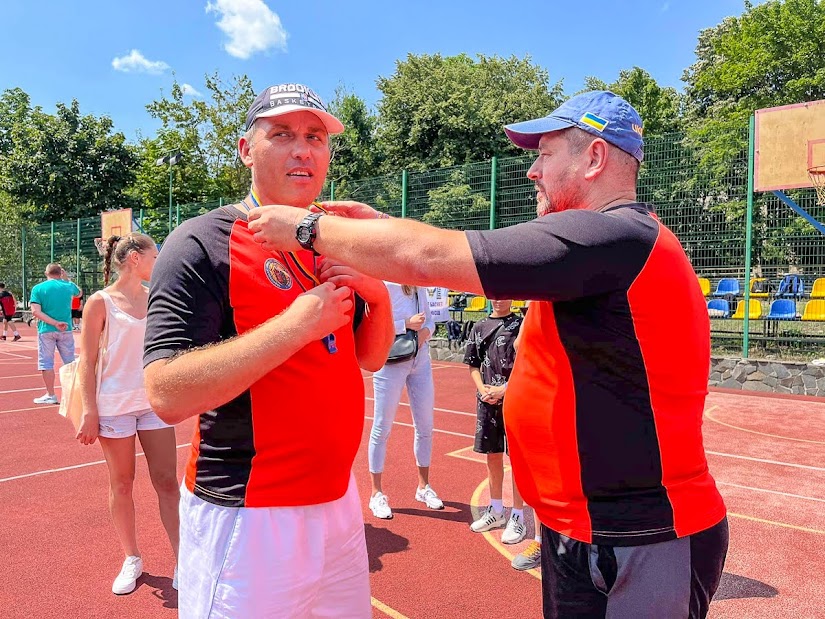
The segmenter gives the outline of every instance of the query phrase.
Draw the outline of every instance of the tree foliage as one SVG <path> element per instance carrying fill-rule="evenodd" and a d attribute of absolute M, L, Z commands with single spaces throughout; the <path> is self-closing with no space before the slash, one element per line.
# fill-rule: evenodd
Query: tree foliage
<path fill-rule="evenodd" d="M 113 122 L 106 116 L 81 115 L 78 101 L 74 100 L 68 105 L 58 102 L 55 115 L 46 114 L 40 107 L 31 108 L 28 96 L 20 89 L 6 90 L 0 98 L 0 173 L 0 186 L 17 204 L 30 205 L 33 219 L 43 222 L 94 215 L 101 211 L 131 205 L 124 191 L 133 183 L 136 160 L 122 133 L 113 132 Z"/>
<path fill-rule="evenodd" d="M 331 137 L 330 143 L 332 156 L 328 178 L 338 183 L 371 177 L 378 174 L 381 157 L 376 139 L 377 118 L 370 111 L 363 99 L 348 91 L 343 87 L 339 87 L 328 107 L 329 111 L 344 123 L 345 129 L 343 134 Z"/>
<path fill-rule="evenodd" d="M 503 131 L 503 125 L 544 115 L 560 103 L 562 92 L 560 82 L 550 87 L 547 71 L 532 63 L 530 58 L 480 56 L 475 60 L 466 54 L 444 57 L 439 54 L 408 55 L 405 60 L 396 62 L 396 72 L 391 77 L 380 77 L 377 83 L 382 96 L 378 106 L 378 135 L 381 148 L 386 154 L 384 165 L 387 171 L 405 168 L 415 170 L 448 166 L 489 159 L 495 155 L 517 154 L 518 150 L 509 142 Z"/>

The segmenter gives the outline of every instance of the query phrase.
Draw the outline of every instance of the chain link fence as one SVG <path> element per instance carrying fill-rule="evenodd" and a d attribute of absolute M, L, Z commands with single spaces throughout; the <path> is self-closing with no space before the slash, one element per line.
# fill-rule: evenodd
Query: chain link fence
<path fill-rule="evenodd" d="M 710 300 L 721 279 L 737 280 L 740 293 L 719 298 L 728 301 L 732 317 L 743 298 L 745 287 L 745 240 L 747 225 L 748 147 L 732 149 L 724 157 L 708 158 L 701 145 L 693 144 L 686 134 L 646 137 L 646 159 L 640 170 L 638 200 L 654 204 L 660 218 L 680 239 L 699 277 L 708 279 Z M 534 157 L 528 155 L 419 172 L 406 171 L 365 179 L 348 179 L 328 183 L 321 198 L 363 201 L 395 217 L 406 217 L 453 229 L 489 229 L 513 225 L 535 217 L 535 194 L 532 182 L 525 177 Z M 749 355 L 788 358 L 825 357 L 825 314 L 823 320 L 765 321 L 783 277 L 789 273 L 800 276 L 805 292 L 793 299 L 800 318 L 804 313 L 815 279 L 825 275 L 825 237 L 772 194 L 755 195 L 752 223 L 752 278 L 764 279 L 769 293 L 750 299 L 760 304 L 757 318 L 751 310 Z M 3 248 L 0 270 L 9 288 L 23 299 L 34 284 L 42 280 L 46 263 L 59 261 L 88 294 L 102 286 L 102 265 L 93 240 L 101 234 L 99 217 L 44 225 L 2 228 Z M 135 223 L 159 243 L 182 221 L 220 206 L 220 201 L 134 213 Z M 743 319 L 721 317 L 712 319 L 712 336 L 715 351 L 737 354 L 742 351 Z M 817 206 L 814 191 L 804 190 L 790 195 L 818 221 L 825 219 L 825 207 Z M 738 143 L 747 145 L 747 128 L 743 128 Z"/>

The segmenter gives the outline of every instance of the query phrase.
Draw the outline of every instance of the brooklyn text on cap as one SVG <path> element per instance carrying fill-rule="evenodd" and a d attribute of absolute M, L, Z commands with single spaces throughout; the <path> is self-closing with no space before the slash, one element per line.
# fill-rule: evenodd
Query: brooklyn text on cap
<path fill-rule="evenodd" d="M 547 116 L 505 126 L 505 133 L 515 145 L 525 149 L 537 150 L 542 134 L 575 127 L 601 138 L 631 155 L 641 162 L 644 156 L 643 151 L 644 147 L 642 121 L 637 111 L 624 99 L 609 91 L 591 91 L 572 97 Z"/>
<path fill-rule="evenodd" d="M 257 118 L 277 116 L 296 111 L 307 111 L 316 115 L 323 123 L 329 134 L 340 134 L 345 130 L 341 121 L 327 111 L 321 98 L 313 90 L 302 84 L 286 83 L 269 87 L 261 92 L 256 98 L 248 110 L 244 130 L 248 132 Z"/>

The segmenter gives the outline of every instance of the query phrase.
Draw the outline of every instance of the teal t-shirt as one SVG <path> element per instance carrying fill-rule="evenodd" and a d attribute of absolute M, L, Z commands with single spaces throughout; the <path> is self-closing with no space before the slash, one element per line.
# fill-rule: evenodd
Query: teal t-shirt
<path fill-rule="evenodd" d="M 70 327 L 72 323 L 71 312 L 71 299 L 80 294 L 80 289 L 74 283 L 58 279 L 50 279 L 36 285 L 32 288 L 30 302 L 39 304 L 44 313 L 59 322 L 66 322 Z M 38 333 L 59 331 L 57 328 L 42 321 L 38 321 Z"/>

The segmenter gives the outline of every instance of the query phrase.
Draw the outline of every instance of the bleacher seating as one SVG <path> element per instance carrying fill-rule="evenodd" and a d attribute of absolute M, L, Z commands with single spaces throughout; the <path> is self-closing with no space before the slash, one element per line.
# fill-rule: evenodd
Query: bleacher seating
<path fill-rule="evenodd" d="M 528 302 L 519 300 L 513 300 L 511 306 L 511 311 L 515 311 L 520 310 L 526 307 Z"/>
<path fill-rule="evenodd" d="M 707 297 L 710 293 L 710 281 L 706 278 L 698 277 L 698 279 L 703 296 Z"/>
<path fill-rule="evenodd" d="M 750 290 L 750 296 L 754 298 L 769 298 L 771 291 L 771 286 L 769 280 L 763 277 L 751 279 Z"/>
<path fill-rule="evenodd" d="M 754 300 L 749 300 L 749 319 L 753 320 L 761 317 L 762 313 L 761 302 Z M 737 304 L 736 310 L 732 317 L 734 319 L 744 319 L 745 305 L 745 301 L 739 301 Z"/>
<path fill-rule="evenodd" d="M 825 300 L 818 299 L 809 301 L 805 305 L 802 317 L 802 321 L 825 321 Z"/>
<path fill-rule="evenodd" d="M 486 310 L 487 305 L 487 301 L 486 297 L 482 296 L 474 296 L 469 302 L 467 306 L 465 311 L 470 312 L 482 312 Z"/>
<path fill-rule="evenodd" d="M 804 283 L 800 275 L 794 274 L 786 274 L 782 279 L 776 293 L 776 298 L 789 298 L 800 299 L 804 294 Z"/>
<path fill-rule="evenodd" d="M 810 295 L 811 299 L 821 298 L 825 298 L 825 278 L 817 278 L 814 282 Z"/>
<path fill-rule="evenodd" d="M 722 278 L 718 283 L 716 291 L 713 294 L 714 297 L 722 297 L 726 295 L 740 296 L 740 288 L 739 281 L 734 278 Z"/>
<path fill-rule="evenodd" d="M 710 318 L 730 318 L 730 307 L 726 299 L 712 299 L 707 302 L 708 314 Z"/>
<path fill-rule="evenodd" d="M 796 320 L 799 318 L 796 311 L 796 302 L 792 299 L 776 299 L 771 303 L 768 315 L 764 316 L 766 320 Z"/>

